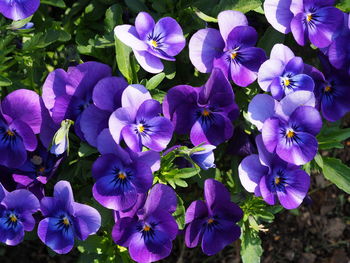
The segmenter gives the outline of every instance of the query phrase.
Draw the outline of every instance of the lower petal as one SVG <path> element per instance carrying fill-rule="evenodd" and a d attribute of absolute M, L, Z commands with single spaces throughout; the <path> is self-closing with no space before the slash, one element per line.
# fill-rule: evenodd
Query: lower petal
<path fill-rule="evenodd" d="M 148 72 L 156 74 L 162 72 L 164 68 L 164 66 L 159 58 L 151 54 L 146 51 L 141 51 L 133 50 L 136 59 L 142 68 Z"/>

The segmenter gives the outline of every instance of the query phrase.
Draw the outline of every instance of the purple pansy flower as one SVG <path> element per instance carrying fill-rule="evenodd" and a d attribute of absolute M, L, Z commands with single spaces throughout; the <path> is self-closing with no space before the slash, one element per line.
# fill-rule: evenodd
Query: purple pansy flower
<path fill-rule="evenodd" d="M 4 1 L 0 1 L 0 13 L 4 15 L 6 17 L 13 20 L 21 20 L 33 15 L 38 8 L 40 4 L 40 0 L 2 0 Z"/>
<path fill-rule="evenodd" d="M 96 147 L 97 145 L 97 138 L 99 134 L 103 129 L 108 128 L 108 121 L 111 114 L 117 109 L 121 107 L 121 97 L 122 93 L 128 85 L 124 78 L 118 77 L 108 77 L 100 80 L 95 86 L 93 90 L 92 97 L 93 104 L 89 105 L 83 112 L 81 116 L 80 125 L 85 138 L 89 144 Z"/>
<path fill-rule="evenodd" d="M 13 246 L 23 241 L 25 231 L 33 231 L 35 224 L 35 220 L 32 215 L 34 213 L 39 210 L 40 205 L 38 200 L 32 193 L 27 190 L 23 189 L 15 190 L 11 192 L 7 192 L 5 188 L 0 184 L 0 242 Z"/>
<path fill-rule="evenodd" d="M 112 235 L 114 242 L 121 246 L 128 247 L 129 252 L 132 259 L 140 263 L 147 263 L 157 261 L 166 257 L 169 255 L 172 249 L 172 241 L 175 239 L 178 232 L 178 226 L 171 214 L 176 210 L 177 202 L 177 198 L 173 189 L 168 186 L 161 184 L 156 184 L 150 191 L 144 205 L 143 204 L 142 197 L 138 203 L 140 206 L 138 210 L 133 210 L 134 213 L 129 213 L 129 216 L 124 216 L 118 219 L 114 227 L 113 228 Z"/>
<path fill-rule="evenodd" d="M 257 41 L 258 35 L 253 27 L 248 26 L 248 21 L 243 13 L 230 10 L 219 13 L 218 18 L 219 27 L 220 31 L 215 29 L 210 28 L 202 29 L 195 33 L 192 37 L 189 44 L 189 53 L 191 62 L 200 72 L 205 73 L 211 72 L 215 67 L 220 68 L 228 79 L 233 81 L 236 84 L 243 87 L 247 86 L 256 80 L 259 67 L 267 59 L 263 49 L 254 47 Z"/>
<path fill-rule="evenodd" d="M 87 239 L 89 235 L 95 234 L 99 230 L 101 223 L 101 217 L 97 210 L 87 205 L 75 202 L 74 199 L 72 189 L 70 183 L 66 181 L 59 181 L 54 188 L 54 193 L 53 197 L 44 197 L 41 201 L 41 212 L 45 218 L 41 220 L 38 226 L 38 235 L 41 241 L 57 253 L 62 254 L 68 253 L 73 248 L 75 236 L 76 237 L 81 240 Z"/>
<path fill-rule="evenodd" d="M 233 133 L 233 128 L 232 121 L 238 116 L 239 111 L 234 99 L 235 98 L 230 84 L 220 69 L 214 69 L 210 77 L 205 85 L 199 88 L 186 85 L 181 85 L 174 87 L 168 91 L 163 103 L 163 111 L 165 116 L 171 120 L 174 125 L 176 132 L 180 134 L 190 134 L 191 142 L 196 146 L 200 144 L 210 144 L 215 146 L 223 142 L 231 137 Z"/>
<path fill-rule="evenodd" d="M 326 57 L 322 56 L 321 62 L 322 62 L 324 70 L 324 75 L 319 71 L 312 67 L 308 67 L 308 74 L 314 79 L 316 84 L 315 93 L 319 110 L 322 112 L 323 117 L 329 121 L 333 122 L 338 120 L 343 117 L 346 113 L 350 111 L 349 96 L 350 98 L 350 90 L 349 77 L 346 72 L 336 69 L 330 65 Z"/>
<path fill-rule="evenodd" d="M 186 212 L 185 219 L 187 226 L 185 234 L 185 241 L 187 246 L 191 248 L 196 247 L 200 241 L 204 253 L 208 255 L 213 255 L 217 253 L 225 247 L 239 238 L 241 232 L 240 228 L 236 223 L 242 219 L 243 215 L 243 211 L 234 203 L 230 201 L 231 198 L 230 193 L 223 184 L 213 179 L 207 179 L 204 184 L 204 191 L 205 201 L 199 200 L 192 202 Z"/>
<path fill-rule="evenodd" d="M 294 37 L 298 44 L 304 46 L 308 38 L 316 47 L 323 48 L 328 46 L 331 44 L 333 36 L 336 34 L 343 22 L 343 16 L 341 11 L 333 6 L 335 1 L 333 0 L 266 0 L 264 3 L 264 8 L 267 19 L 275 29 L 283 33 L 287 33 L 292 32 Z"/>
<path fill-rule="evenodd" d="M 278 100 L 282 99 L 285 95 L 298 90 L 306 90 L 313 91 L 314 87 L 314 81 L 310 76 L 303 74 L 304 68 L 304 64 L 302 58 L 294 56 L 293 52 L 286 46 L 282 44 L 276 44 L 271 51 L 270 59 L 264 62 L 261 66 L 258 73 L 258 82 L 261 88 L 265 91 L 270 91 L 273 97 Z"/>
<path fill-rule="evenodd" d="M 259 155 L 254 154 L 244 158 L 239 167 L 239 175 L 241 183 L 246 190 L 253 193 L 257 196 L 262 196 L 265 201 L 266 202 L 271 205 L 276 205 L 276 197 L 284 208 L 289 209 L 295 209 L 302 203 L 308 191 L 310 184 L 310 176 L 298 166 L 284 162 L 276 154 L 272 154 L 267 151 L 261 137 L 263 136 L 259 135 L 256 138 L 256 142 L 258 147 Z"/>
<path fill-rule="evenodd" d="M 42 123 L 42 117 L 40 97 L 33 91 L 22 89 L 13 92 L 6 96 L 1 103 L 0 108 L 0 153 L 0 164 L 8 167 L 15 168 L 23 165 L 27 158 L 27 151 L 34 151 L 37 146 L 37 140 L 35 134 L 39 134 Z"/>
<path fill-rule="evenodd" d="M 273 152 L 276 150 L 277 155 L 282 159 L 287 162 L 299 165 L 305 164 L 313 159 L 317 152 L 318 144 L 315 137 L 322 127 L 322 120 L 320 114 L 315 108 L 315 97 L 312 92 L 306 91 L 296 91 L 283 98 L 280 102 L 276 101 L 267 94 L 259 94 L 254 97 L 250 103 L 248 109 L 248 115 L 251 122 L 256 125 L 258 129 L 262 131 L 262 135 L 264 143 L 269 152 Z"/>
<path fill-rule="evenodd" d="M 175 19 L 168 17 L 162 18 L 156 23 L 148 13 L 144 12 L 140 12 L 137 16 L 135 22 L 135 26 L 125 25 L 116 26 L 114 32 L 117 38 L 125 44 L 133 49 L 136 60 L 138 61 L 142 68 L 151 73 L 158 73 L 162 71 L 164 67 L 160 59 L 175 61 L 174 55 L 175 57 L 185 46 L 185 40 L 182 29 Z"/>
<path fill-rule="evenodd" d="M 111 76 L 111 68 L 107 65 L 96 62 L 87 62 L 74 67 L 70 67 L 67 72 L 62 69 L 57 69 L 49 74 L 44 83 L 42 97 L 46 107 L 49 111 L 52 120 L 47 120 L 49 128 L 55 126 L 53 134 L 47 134 L 47 136 L 52 136 L 58 130 L 59 126 L 64 119 L 69 119 L 75 122 L 74 128 L 77 135 L 82 139 L 84 139 L 84 135 L 81 130 L 80 124 L 81 114 L 92 102 L 93 90 L 95 85 L 102 79 Z"/>
<path fill-rule="evenodd" d="M 122 107 L 113 112 L 109 120 L 109 129 L 115 141 L 119 144 L 122 139 L 123 139 L 128 147 L 135 152 L 141 152 L 143 146 L 158 152 L 166 148 L 172 137 L 173 131 L 173 125 L 168 119 L 160 116 L 162 110 L 161 105 L 158 101 L 152 99 L 150 94 L 144 86 L 136 84 L 134 85 L 130 85 L 123 91 L 122 98 Z"/>
<path fill-rule="evenodd" d="M 216 167 L 214 162 L 215 162 L 214 152 L 212 151 L 216 148 L 215 146 L 206 144 L 207 145 L 202 145 L 199 147 L 204 149 L 202 150 L 193 152 L 190 156 L 193 161 L 201 168 L 205 170 L 207 170 L 211 168 L 215 168 Z"/>

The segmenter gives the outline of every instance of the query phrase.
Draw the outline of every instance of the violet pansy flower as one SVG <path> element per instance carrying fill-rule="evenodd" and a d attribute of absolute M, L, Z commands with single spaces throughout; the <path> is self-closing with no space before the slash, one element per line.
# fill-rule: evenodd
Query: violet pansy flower
<path fill-rule="evenodd" d="M 207 170 L 211 168 L 215 168 L 216 167 L 214 162 L 215 162 L 214 152 L 212 151 L 216 148 L 215 146 L 206 144 L 207 145 L 202 145 L 199 147 L 204 149 L 202 150 L 193 152 L 190 156 L 193 161 L 201 168 L 205 170 Z"/>
<path fill-rule="evenodd" d="M 38 229 L 38 235 L 41 241 L 57 253 L 62 254 L 68 253 L 73 248 L 75 237 L 81 240 L 87 239 L 89 235 L 95 234 L 99 230 L 101 223 L 101 217 L 97 210 L 87 205 L 78 203 L 74 201 L 73 193 L 70 183 L 66 181 L 59 181 L 54 188 L 54 193 L 53 197 L 44 197 L 41 201 L 41 212 L 45 218 L 39 222 Z"/>
<path fill-rule="evenodd" d="M 210 28 L 202 29 L 195 33 L 192 37 L 189 44 L 189 53 L 191 62 L 200 72 L 205 73 L 211 72 L 215 67 L 220 68 L 228 79 L 233 81 L 236 84 L 243 87 L 247 86 L 256 80 L 259 67 L 267 59 L 263 49 L 254 47 L 257 41 L 258 35 L 253 27 L 248 26 L 248 21 L 243 13 L 231 10 L 221 12 L 218 16 L 219 30 Z"/>
<path fill-rule="evenodd" d="M 273 97 L 278 100 L 282 99 L 285 95 L 298 90 L 306 90 L 313 91 L 314 87 L 314 82 L 311 77 L 303 73 L 304 69 L 304 64 L 302 58 L 294 56 L 293 52 L 286 46 L 282 44 L 276 44 L 271 51 L 270 59 L 264 62 L 261 66 L 258 73 L 258 82 L 261 88 L 265 91 L 270 91 Z"/>
<path fill-rule="evenodd" d="M 38 9 L 40 4 L 40 0 L 3 0 L 5 1 L 0 1 L 0 13 L 4 15 L 6 17 L 13 20 L 21 20 L 26 18 L 34 14 L 37 9 Z"/>
<path fill-rule="evenodd" d="M 226 246 L 238 239 L 241 233 L 240 227 L 236 223 L 242 219 L 243 215 L 243 211 L 235 203 L 231 202 L 231 198 L 230 193 L 223 184 L 213 179 L 207 179 L 204 184 L 204 191 L 205 201 L 200 200 L 192 202 L 186 211 L 185 220 L 187 225 L 185 235 L 185 241 L 187 246 L 191 248 L 197 246 L 200 241 L 204 253 L 208 255 L 213 255 L 217 253 Z"/>
<path fill-rule="evenodd" d="M 175 239 L 178 232 L 178 226 L 174 218 L 171 214 L 176 211 L 177 202 L 177 198 L 173 189 L 168 186 L 161 184 L 156 184 L 150 191 L 145 202 L 144 203 L 141 197 L 139 204 L 140 206 L 138 210 L 133 210 L 134 213 L 129 213 L 129 216 L 124 216 L 118 219 L 112 231 L 112 236 L 115 243 L 128 248 L 131 258 L 137 262 L 144 263 L 154 262 L 169 256 L 172 249 L 172 241 Z"/>
<path fill-rule="evenodd" d="M 39 210 L 40 205 L 38 200 L 30 191 L 23 189 L 15 190 L 11 192 L 7 192 L 5 188 L 0 184 L 0 242 L 13 246 L 23 241 L 25 231 L 33 231 L 35 224 L 35 220 L 32 215 L 34 213 Z"/>
<path fill-rule="evenodd" d="M 35 134 L 39 134 L 42 123 L 42 117 L 40 97 L 33 91 L 21 89 L 13 92 L 6 96 L 1 103 L 0 108 L 0 153 L 0 164 L 11 168 L 15 168 L 23 165 L 27 158 L 27 151 L 34 151 L 37 146 L 37 140 Z"/>
<path fill-rule="evenodd" d="M 233 133 L 233 127 L 232 122 L 238 115 L 239 111 L 234 99 L 235 98 L 230 84 L 220 69 L 214 69 L 206 84 L 199 88 L 186 85 L 181 85 L 171 88 L 164 99 L 163 106 L 164 115 L 171 120 L 174 125 L 176 132 L 180 134 L 190 134 L 191 142 L 196 146 L 200 144 L 210 144 L 215 146 L 223 142 L 231 137 Z"/>
<path fill-rule="evenodd" d="M 140 12 L 137 16 L 135 22 L 135 26 L 127 25 L 118 25 L 114 30 L 115 36 L 126 45 L 132 48 L 136 59 L 138 61 L 142 68 L 151 73 L 158 73 L 162 71 L 164 67 L 161 59 L 173 61 L 176 59 L 174 58 L 185 46 L 185 40 L 182 29 L 175 19 L 168 17 L 162 18 L 156 23 L 148 13 L 144 12 Z"/>
<path fill-rule="evenodd" d="M 159 102 L 152 99 L 150 94 L 144 86 L 136 84 L 134 85 L 130 85 L 122 92 L 122 107 L 113 112 L 109 119 L 109 129 L 115 141 L 119 144 L 123 140 L 130 149 L 136 152 L 141 152 L 143 146 L 158 152 L 166 148 L 172 137 L 173 131 L 173 124 L 166 118 L 160 116 L 162 110 Z"/>
<path fill-rule="evenodd" d="M 282 206 L 288 209 L 295 209 L 302 203 L 308 191 L 310 184 L 310 176 L 298 166 L 284 162 L 276 154 L 272 154 L 266 150 L 265 146 L 262 140 L 262 135 L 258 135 L 256 139 L 259 155 L 255 154 L 245 157 L 239 166 L 239 175 L 241 183 L 246 190 L 253 193 L 257 196 L 262 196 L 265 202 L 271 205 L 276 205 L 276 199 L 278 199 Z"/>

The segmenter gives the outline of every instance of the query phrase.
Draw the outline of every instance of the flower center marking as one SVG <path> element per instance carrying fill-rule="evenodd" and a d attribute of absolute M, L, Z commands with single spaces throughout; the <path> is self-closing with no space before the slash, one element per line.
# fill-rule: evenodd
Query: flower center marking
<path fill-rule="evenodd" d="M 138 132 L 140 133 L 144 132 L 145 128 L 142 124 L 139 124 L 137 127 Z"/>
<path fill-rule="evenodd" d="M 37 170 L 41 173 L 43 173 L 45 171 L 45 167 L 41 167 Z"/>
<path fill-rule="evenodd" d="M 153 40 L 150 41 L 151 46 L 154 46 L 152 47 L 157 48 L 158 46 L 158 45 L 157 41 Z"/>
<path fill-rule="evenodd" d="M 307 22 L 310 22 L 313 18 L 312 14 L 308 14 L 307 17 Z"/>
<path fill-rule="evenodd" d="M 151 230 L 151 227 L 147 225 L 145 225 L 143 229 L 143 231 L 148 232 Z"/>
<path fill-rule="evenodd" d="M 329 85 L 327 85 L 324 89 L 325 92 L 330 92 L 332 89 L 333 88 Z"/>
<path fill-rule="evenodd" d="M 288 130 L 288 132 L 286 134 L 287 138 L 291 138 L 295 136 L 295 132 L 292 130 Z"/>
<path fill-rule="evenodd" d="M 214 219 L 210 218 L 207 220 L 208 225 L 209 224 L 210 224 L 214 223 Z"/>
<path fill-rule="evenodd" d="M 7 135 L 12 137 L 13 136 L 15 135 L 13 131 L 12 133 L 12 131 L 8 129 L 6 132 Z"/>
<path fill-rule="evenodd" d="M 286 88 L 287 87 L 290 85 L 290 81 L 289 78 L 284 78 L 283 80 L 283 84 Z"/>
<path fill-rule="evenodd" d="M 123 180 L 127 177 L 126 176 L 125 174 L 121 172 L 121 173 L 118 174 L 118 178 L 122 180 Z"/>
<path fill-rule="evenodd" d="M 70 223 L 67 217 L 64 217 L 62 221 L 65 226 L 69 226 L 70 224 Z"/>
<path fill-rule="evenodd" d="M 10 218 L 10 221 L 14 223 L 18 221 L 16 220 L 18 220 L 16 216 L 17 215 L 11 214 L 9 218 Z"/>
<path fill-rule="evenodd" d="M 233 60 L 237 57 L 238 53 L 235 51 L 230 54 L 232 55 L 230 55 L 232 60 Z"/>
<path fill-rule="evenodd" d="M 276 178 L 275 176 L 275 184 L 278 185 L 281 183 L 281 179 L 278 175 Z"/>
<path fill-rule="evenodd" d="M 202 112 L 202 115 L 206 117 L 210 115 L 210 111 L 206 109 L 205 108 Z"/>

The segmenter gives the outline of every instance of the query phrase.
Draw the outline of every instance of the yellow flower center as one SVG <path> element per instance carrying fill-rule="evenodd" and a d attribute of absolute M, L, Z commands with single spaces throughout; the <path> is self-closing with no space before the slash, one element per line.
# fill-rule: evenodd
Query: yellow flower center
<path fill-rule="evenodd" d="M 275 184 L 277 185 L 281 183 L 281 178 L 279 177 L 275 177 Z"/>
<path fill-rule="evenodd" d="M 119 179 L 124 180 L 126 177 L 127 176 L 123 173 L 119 173 L 118 176 Z"/>
<path fill-rule="evenodd" d="M 290 85 L 290 81 L 289 78 L 284 78 L 283 81 L 284 86 L 287 87 Z"/>
<path fill-rule="evenodd" d="M 230 56 L 231 56 L 231 59 L 235 59 L 237 57 L 238 53 L 235 51 L 233 52 L 232 52 Z"/>
<path fill-rule="evenodd" d="M 312 14 L 308 14 L 307 17 L 307 21 L 310 22 L 313 18 Z"/>
<path fill-rule="evenodd" d="M 151 46 L 156 47 L 154 48 L 158 47 L 158 45 L 157 41 L 153 40 L 150 41 Z"/>
<path fill-rule="evenodd" d="M 206 109 L 205 108 L 202 112 L 202 115 L 206 117 L 210 115 L 210 111 Z"/>
<path fill-rule="evenodd" d="M 151 227 L 147 225 L 145 225 L 143 229 L 143 230 L 147 232 L 151 230 Z"/>
<path fill-rule="evenodd" d="M 291 138 L 295 136 L 295 132 L 291 130 L 289 130 L 286 135 L 288 138 Z"/>
<path fill-rule="evenodd" d="M 207 220 L 208 225 L 209 224 L 212 224 L 214 221 L 215 220 L 211 218 Z"/>
<path fill-rule="evenodd" d="M 325 92 L 330 92 L 332 89 L 333 88 L 329 85 L 328 85 L 324 88 Z"/>
<path fill-rule="evenodd" d="M 71 224 L 70 223 L 67 217 L 64 217 L 63 220 L 63 224 L 67 226 Z"/>
<path fill-rule="evenodd" d="M 45 171 L 45 167 L 41 167 L 37 170 L 41 173 L 43 173 Z"/>
<path fill-rule="evenodd" d="M 138 132 L 140 133 L 144 132 L 145 128 L 142 124 L 139 124 L 137 127 Z"/>
<path fill-rule="evenodd" d="M 6 132 L 8 136 L 12 136 L 11 137 L 15 135 L 14 132 L 10 131 L 12 130 L 7 130 Z"/>
<path fill-rule="evenodd" d="M 13 223 L 17 222 L 18 219 L 17 219 L 16 215 L 12 214 L 10 216 L 11 223 L 12 221 Z"/>

